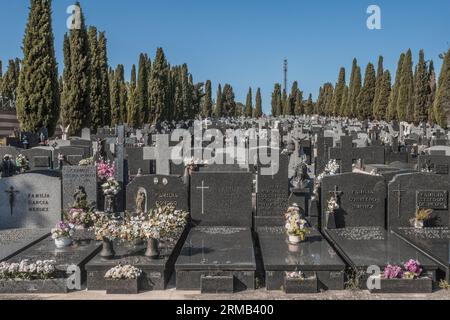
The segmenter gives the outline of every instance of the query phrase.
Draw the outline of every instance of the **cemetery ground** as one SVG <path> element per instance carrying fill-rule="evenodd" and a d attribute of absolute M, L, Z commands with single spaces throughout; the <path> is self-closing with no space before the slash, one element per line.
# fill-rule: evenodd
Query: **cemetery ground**
<path fill-rule="evenodd" d="M 139 129 L 122 126 L 98 129 L 96 133 L 87 128 L 77 137 L 52 138 L 25 133 L 27 144 L 19 137 L 9 137 L 7 146 L 0 146 L 0 299 L 67 300 L 146 299 L 189 300 L 450 300 L 450 291 L 439 288 L 449 287 L 450 275 L 450 159 L 450 134 L 438 126 L 424 125 L 417 127 L 406 123 L 364 122 L 349 119 L 301 116 L 263 119 L 217 119 L 207 122 L 164 123 Z M 214 160 L 183 155 L 172 156 L 181 142 L 203 155 L 214 154 Z M 247 162 L 241 163 L 235 156 L 235 147 L 245 151 Z M 183 130 L 183 142 L 171 137 L 178 128 Z M 215 134 L 214 147 L 203 137 Z M 358 270 L 353 276 L 349 270 Z"/>

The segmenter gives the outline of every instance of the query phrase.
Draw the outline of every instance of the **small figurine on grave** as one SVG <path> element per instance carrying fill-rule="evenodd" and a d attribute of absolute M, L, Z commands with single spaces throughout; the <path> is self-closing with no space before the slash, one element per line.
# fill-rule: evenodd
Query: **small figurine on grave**
<path fill-rule="evenodd" d="M 63 164 L 65 160 L 65 156 L 63 154 L 59 153 L 57 158 L 58 160 L 58 167 L 61 171 L 62 170 Z"/>
<path fill-rule="evenodd" d="M 84 187 L 80 186 L 76 189 L 76 190 L 73 196 L 74 197 L 74 201 L 73 208 L 82 209 L 87 207 L 88 206 L 87 199 L 87 195 Z"/>
<path fill-rule="evenodd" d="M 311 180 L 308 174 L 308 168 L 306 164 L 307 163 L 302 162 L 296 166 L 295 171 L 294 177 L 292 179 L 292 185 L 294 189 L 302 189 L 309 188 L 311 181 Z"/>
<path fill-rule="evenodd" d="M 7 154 L 5 154 L 0 164 L 0 170 L 1 178 L 11 177 L 12 176 L 16 173 L 17 169 L 17 168 L 12 158 L 13 158 L 11 155 Z"/>
<path fill-rule="evenodd" d="M 139 190 L 136 199 L 136 212 L 137 214 L 141 214 L 145 213 L 146 197 L 146 195 L 144 191 L 143 190 Z"/>

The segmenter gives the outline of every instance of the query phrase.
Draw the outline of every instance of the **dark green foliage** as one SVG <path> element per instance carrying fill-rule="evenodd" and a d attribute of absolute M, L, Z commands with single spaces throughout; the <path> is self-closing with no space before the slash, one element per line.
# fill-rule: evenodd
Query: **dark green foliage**
<path fill-rule="evenodd" d="M 294 110 L 294 114 L 298 116 L 304 114 L 303 97 L 303 92 L 298 89 L 297 90 L 295 96 Z"/>
<path fill-rule="evenodd" d="M 391 93 L 391 77 L 390 73 L 387 69 L 383 75 L 382 81 L 379 85 L 379 90 L 377 98 L 376 96 L 377 101 L 375 101 L 374 106 L 374 113 L 373 117 L 377 120 L 385 120 L 387 115 L 389 105 L 389 101 Z"/>
<path fill-rule="evenodd" d="M 16 93 L 19 80 L 20 71 L 18 71 L 16 64 L 17 60 L 9 60 L 7 71 L 0 82 L 0 94 L 3 98 L 13 102 L 17 101 L 16 100 Z"/>
<path fill-rule="evenodd" d="M 379 56 L 378 63 L 376 78 L 376 86 L 375 91 L 374 104 L 373 108 L 374 110 L 374 118 L 376 118 L 375 111 L 375 110 L 379 110 L 380 108 L 377 104 L 379 100 L 379 96 L 383 80 L 384 74 L 383 62 L 384 60 L 383 56 Z"/>
<path fill-rule="evenodd" d="M 314 106 L 312 98 L 312 94 L 309 94 L 308 99 L 305 105 L 305 114 L 308 115 L 312 115 L 314 112 Z"/>
<path fill-rule="evenodd" d="M 162 48 L 158 48 L 157 50 L 155 59 L 152 67 L 150 79 L 150 96 L 151 104 L 149 122 L 154 123 L 158 123 L 164 120 L 164 118 L 169 116 L 170 111 L 169 106 L 170 100 L 169 71 L 169 67 Z M 186 103 L 185 97 L 182 104 Z"/>
<path fill-rule="evenodd" d="M 256 101 L 254 113 L 254 118 L 261 118 L 263 114 L 262 111 L 262 104 L 261 91 L 259 87 L 257 90 L 256 97 Z"/>
<path fill-rule="evenodd" d="M 429 78 L 427 65 L 426 64 L 423 50 L 420 50 L 419 57 L 419 61 L 416 68 L 415 81 L 415 85 L 414 96 L 415 94 L 414 103 L 414 121 L 417 123 L 427 122 L 429 113 L 428 106 L 428 101 L 431 91 Z"/>
<path fill-rule="evenodd" d="M 139 109 L 136 100 L 137 77 L 136 72 L 136 65 L 134 64 L 133 63 L 131 72 L 130 83 L 128 92 L 127 111 L 127 125 L 133 128 L 138 128 L 139 126 L 140 121 L 139 116 Z"/>
<path fill-rule="evenodd" d="M 373 118 L 373 107 L 375 95 L 376 80 L 376 76 L 374 67 L 372 63 L 369 63 L 366 68 L 365 75 L 364 84 L 358 97 L 357 112 L 357 116 L 359 120 L 364 120 Z"/>
<path fill-rule="evenodd" d="M 344 90 L 346 86 L 345 69 L 346 68 L 341 68 L 339 73 L 338 82 L 336 83 L 336 87 L 333 99 L 332 108 L 332 112 L 331 112 L 333 116 L 341 116 L 341 112 L 342 102 L 344 94 Z"/>
<path fill-rule="evenodd" d="M 43 127 L 47 128 L 50 135 L 54 134 L 60 111 L 60 94 L 58 86 L 58 74 L 54 48 L 54 38 L 52 29 L 51 8 L 51 0 L 32 0 L 23 43 L 23 57 L 18 86 L 17 91 L 17 114 L 22 130 L 36 132 Z"/>
<path fill-rule="evenodd" d="M 413 100 L 414 90 L 413 74 L 412 67 L 413 69 L 412 54 L 410 48 L 406 54 L 403 63 L 401 71 L 401 75 L 400 84 L 398 92 L 397 110 L 398 120 L 402 121 L 413 122 L 414 108 Z"/>
<path fill-rule="evenodd" d="M 148 85 L 149 81 L 147 60 L 149 60 L 145 54 L 141 53 L 139 57 L 138 72 L 136 88 L 135 95 L 135 107 L 136 111 L 133 111 L 132 114 L 136 113 L 137 118 L 134 118 L 133 121 L 136 127 L 142 126 L 147 123 L 148 123 L 150 114 L 149 99 L 149 87 Z"/>
<path fill-rule="evenodd" d="M 252 94 L 252 90 L 250 87 L 249 90 L 247 94 L 245 109 L 245 116 L 248 117 L 252 117 L 253 113 L 253 109 Z"/>
<path fill-rule="evenodd" d="M 436 96 L 434 104 L 434 111 L 436 123 L 442 127 L 447 129 L 450 117 L 450 48 L 445 55 L 444 60 L 440 74 Z"/>
<path fill-rule="evenodd" d="M 436 95 L 437 86 L 437 82 L 436 75 L 434 68 L 434 64 L 432 60 L 431 59 L 428 71 L 428 79 L 429 83 L 430 91 L 427 101 L 428 119 L 430 123 L 434 123 L 436 122 L 434 112 L 434 103 Z"/>
<path fill-rule="evenodd" d="M 232 86 L 229 84 L 225 84 L 222 94 L 222 100 L 223 108 L 222 106 L 223 116 L 228 117 L 234 117 L 236 114 L 236 106 L 235 97 Z"/>
<path fill-rule="evenodd" d="M 398 100 L 399 94 L 400 83 L 402 74 L 402 69 L 405 58 L 405 54 L 403 52 L 400 56 L 398 63 L 395 82 L 392 89 L 390 97 L 387 118 L 388 121 L 395 120 L 399 120 L 397 109 Z"/>
<path fill-rule="evenodd" d="M 217 117 L 218 118 L 223 116 L 223 109 L 222 92 L 222 88 L 220 84 L 218 86 L 216 102 L 214 113 L 215 117 Z"/>
<path fill-rule="evenodd" d="M 210 118 L 212 115 L 212 109 L 213 105 L 212 96 L 212 90 L 211 81 L 209 80 L 207 80 L 205 86 L 205 96 L 203 100 L 203 105 L 202 116 L 208 118 Z"/>
<path fill-rule="evenodd" d="M 277 82 L 274 86 L 274 90 L 272 94 L 271 106 L 272 108 L 272 116 L 277 116 L 282 115 L 282 104 L 281 89 L 281 85 L 278 83 Z"/>

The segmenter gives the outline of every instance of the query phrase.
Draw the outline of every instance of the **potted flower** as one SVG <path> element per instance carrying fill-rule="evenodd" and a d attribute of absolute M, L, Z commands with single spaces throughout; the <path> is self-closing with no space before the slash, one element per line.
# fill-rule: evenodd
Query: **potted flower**
<path fill-rule="evenodd" d="M 432 293 L 432 278 L 423 275 L 423 269 L 418 261 L 411 259 L 402 266 L 388 264 L 380 276 L 380 286 L 381 287 L 369 290 L 372 292 L 385 293 Z"/>
<path fill-rule="evenodd" d="M 433 210 L 431 209 L 424 209 L 418 208 L 415 214 L 415 217 L 410 220 L 411 224 L 417 229 L 423 229 L 426 221 L 430 219 L 433 212 Z"/>
<path fill-rule="evenodd" d="M 315 273 L 307 274 L 303 272 L 299 271 L 295 271 L 293 272 L 286 272 L 284 279 L 284 290 L 286 294 L 291 294 L 314 293 L 318 293 L 318 284 L 317 277 Z"/>
<path fill-rule="evenodd" d="M 56 262 L 52 260 L 44 260 L 32 261 L 25 259 L 18 262 L 0 262 L 0 293 L 19 293 L 67 293 L 67 284 L 65 278 L 60 278 L 56 267 Z"/>
<path fill-rule="evenodd" d="M 305 241 L 307 235 L 310 232 L 307 226 L 307 221 L 301 218 L 300 213 L 298 207 L 290 207 L 285 214 L 286 223 L 285 226 L 289 239 L 289 243 L 295 245 Z"/>
<path fill-rule="evenodd" d="M 123 265 L 125 266 L 119 265 L 107 271 L 104 277 L 106 281 L 107 294 L 139 294 L 139 281 L 142 274 L 141 270 L 131 265 Z"/>
<path fill-rule="evenodd" d="M 19 171 L 19 173 L 23 174 L 24 173 L 28 170 L 30 169 L 29 166 L 29 161 L 25 155 L 19 154 L 16 158 L 16 166 Z"/>
<path fill-rule="evenodd" d="M 91 212 L 85 209 L 77 208 L 72 208 L 67 212 L 65 214 L 65 220 L 72 225 L 75 226 L 75 229 L 87 229 L 91 227 L 92 227 L 94 219 L 93 214 L 93 212 Z"/>
<path fill-rule="evenodd" d="M 72 243 L 73 229 L 70 225 L 66 223 L 61 221 L 56 226 L 56 227 L 51 230 L 51 234 L 57 248 L 60 249 L 70 246 Z"/>
<path fill-rule="evenodd" d="M 98 216 L 100 217 L 95 221 L 94 228 L 95 235 L 98 241 L 102 241 L 102 251 L 100 252 L 100 256 L 105 259 L 113 259 L 115 255 L 113 245 L 113 241 L 118 235 L 120 231 L 120 224 L 118 220 L 112 219 L 108 216 L 103 214 Z"/>
<path fill-rule="evenodd" d="M 157 206 L 157 208 L 151 210 L 143 223 L 142 222 L 141 231 L 142 238 L 147 239 L 147 250 L 145 254 L 148 257 L 155 259 L 159 258 L 159 253 L 158 244 L 161 239 L 172 239 L 179 235 L 184 229 L 187 223 L 189 213 L 181 210 L 176 210 L 175 206 L 171 205 L 166 206 Z"/>
<path fill-rule="evenodd" d="M 97 175 L 98 179 L 102 182 L 114 177 L 115 175 L 115 166 L 109 162 L 105 162 L 104 160 L 100 160 L 96 165 L 97 169 Z"/>
<path fill-rule="evenodd" d="M 115 199 L 116 195 L 120 192 L 121 188 L 119 182 L 112 177 L 109 177 L 106 182 L 101 185 L 103 193 L 105 197 L 105 209 L 104 207 L 105 212 L 109 213 L 113 213 L 115 210 Z"/>

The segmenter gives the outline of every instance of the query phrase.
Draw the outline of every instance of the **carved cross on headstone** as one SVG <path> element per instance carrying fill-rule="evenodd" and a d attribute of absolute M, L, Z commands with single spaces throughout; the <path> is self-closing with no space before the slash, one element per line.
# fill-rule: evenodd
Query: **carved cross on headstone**
<path fill-rule="evenodd" d="M 197 187 L 195 188 L 201 190 L 202 194 L 202 210 L 201 214 L 203 215 L 205 214 L 204 211 L 204 191 L 210 188 L 208 187 L 210 186 L 206 186 L 205 187 L 204 182 L 202 179 L 202 183 L 201 187 Z"/>
<path fill-rule="evenodd" d="M 13 210 L 15 199 L 15 195 L 20 192 L 16 190 L 15 191 L 13 186 L 12 186 L 7 190 L 5 190 L 5 193 L 8 193 L 9 203 L 10 207 L 10 211 L 11 217 L 13 214 Z"/>
<path fill-rule="evenodd" d="M 402 193 L 408 191 L 406 190 L 402 190 L 401 184 L 400 183 L 397 190 L 393 190 L 391 191 L 397 194 L 397 214 L 399 218 L 401 215 L 400 206 L 401 208 Z"/>
<path fill-rule="evenodd" d="M 340 161 L 340 173 L 345 173 L 352 172 L 353 168 L 353 161 L 357 160 L 357 156 L 354 151 L 353 144 L 353 138 L 350 136 L 342 136 L 341 139 L 341 143 L 340 148 L 330 148 L 330 154 L 329 159 L 335 159 Z"/>
<path fill-rule="evenodd" d="M 337 200 L 341 197 L 340 196 L 345 192 L 338 190 L 338 186 L 336 184 L 333 191 L 329 191 L 329 194 L 332 194 L 335 199 Z"/>

